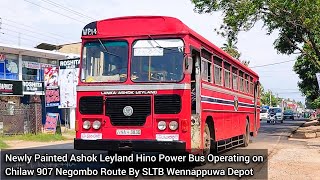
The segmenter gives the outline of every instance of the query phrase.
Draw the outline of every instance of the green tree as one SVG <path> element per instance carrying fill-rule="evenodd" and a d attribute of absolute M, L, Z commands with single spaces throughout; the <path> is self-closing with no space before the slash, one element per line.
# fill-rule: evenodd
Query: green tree
<path fill-rule="evenodd" d="M 235 42 L 231 39 L 229 38 L 228 37 L 227 42 L 226 44 L 225 42 L 221 48 L 226 52 L 236 59 L 240 59 L 239 58 L 241 55 L 238 50 L 237 46 L 236 45 L 237 42 Z"/>
<path fill-rule="evenodd" d="M 217 33 L 234 41 L 237 41 L 238 34 L 242 31 L 249 31 L 258 21 L 262 22 L 267 31 L 267 36 L 274 32 L 278 32 L 278 36 L 274 42 L 275 49 L 280 53 L 289 55 L 294 54 L 299 54 L 293 70 L 298 74 L 301 80 L 298 84 L 301 91 L 306 97 L 306 103 L 309 107 L 316 108 L 320 108 L 320 101 L 315 73 L 320 71 L 320 0 L 251 0 L 192 0 L 195 6 L 195 11 L 199 13 L 210 13 L 216 11 L 222 12 L 223 16 L 223 23 Z"/>

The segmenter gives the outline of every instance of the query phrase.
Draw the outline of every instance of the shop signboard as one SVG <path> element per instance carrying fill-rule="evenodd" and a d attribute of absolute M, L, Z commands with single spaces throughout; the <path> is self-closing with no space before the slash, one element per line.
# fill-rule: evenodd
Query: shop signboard
<path fill-rule="evenodd" d="M 28 81 L 24 81 L 23 84 L 23 94 L 26 95 L 44 95 L 44 82 Z"/>
<path fill-rule="evenodd" d="M 59 63 L 59 76 L 60 96 L 60 104 L 59 108 L 75 108 L 76 106 L 76 87 L 78 83 L 78 79 L 79 69 L 80 59 L 78 58 L 76 59 L 72 59 L 60 60 Z"/>
<path fill-rule="evenodd" d="M 22 81 L 6 80 L 0 80 L 0 95 L 5 96 L 23 96 L 23 85 Z"/>
<path fill-rule="evenodd" d="M 44 78 L 45 96 L 45 103 L 46 107 L 58 107 L 60 104 L 60 91 L 58 81 L 58 67 L 46 67 L 48 68 L 44 68 Z"/>

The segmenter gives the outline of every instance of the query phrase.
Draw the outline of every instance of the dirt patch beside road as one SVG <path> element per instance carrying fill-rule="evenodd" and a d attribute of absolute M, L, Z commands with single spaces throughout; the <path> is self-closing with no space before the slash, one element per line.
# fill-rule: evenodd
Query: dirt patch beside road
<path fill-rule="evenodd" d="M 297 143 L 280 143 L 276 148 L 272 157 L 269 158 L 269 164 L 268 168 L 269 172 L 269 179 L 281 180 L 292 179 L 305 179 L 303 180 L 311 179 L 311 180 L 315 179 L 319 179 L 320 155 L 320 138 L 312 139 L 304 140 L 305 144 Z"/>

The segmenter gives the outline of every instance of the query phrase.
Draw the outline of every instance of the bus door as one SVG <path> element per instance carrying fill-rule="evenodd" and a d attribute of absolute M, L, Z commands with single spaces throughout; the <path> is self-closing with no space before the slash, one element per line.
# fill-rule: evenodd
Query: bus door
<path fill-rule="evenodd" d="M 191 76 L 191 146 L 191 150 L 196 151 L 200 149 L 201 147 L 202 140 L 201 127 L 201 79 L 200 62 L 200 55 L 199 51 L 193 50 L 192 51 L 192 67 L 193 65 Z"/>
<path fill-rule="evenodd" d="M 260 119 L 260 117 L 258 117 L 258 112 L 257 114 L 258 107 L 257 109 L 258 99 L 258 95 L 259 87 L 258 89 L 259 85 L 259 81 L 258 81 L 254 83 L 254 135 L 257 135 L 257 124 Z"/>

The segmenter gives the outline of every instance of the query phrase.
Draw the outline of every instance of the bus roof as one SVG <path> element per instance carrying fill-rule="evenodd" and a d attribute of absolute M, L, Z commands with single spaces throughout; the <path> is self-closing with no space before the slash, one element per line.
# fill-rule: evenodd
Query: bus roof
<path fill-rule="evenodd" d="M 126 16 L 122 17 L 119 17 L 101 20 L 92 22 L 88 24 L 83 28 L 82 33 L 82 39 L 91 38 L 128 37 L 132 36 L 161 35 L 170 35 L 175 34 L 184 35 L 190 35 L 202 42 L 213 49 L 226 58 L 231 60 L 241 68 L 246 70 L 253 75 L 258 77 L 258 74 L 231 56 L 202 36 L 190 28 L 177 18 L 165 16 Z"/>

